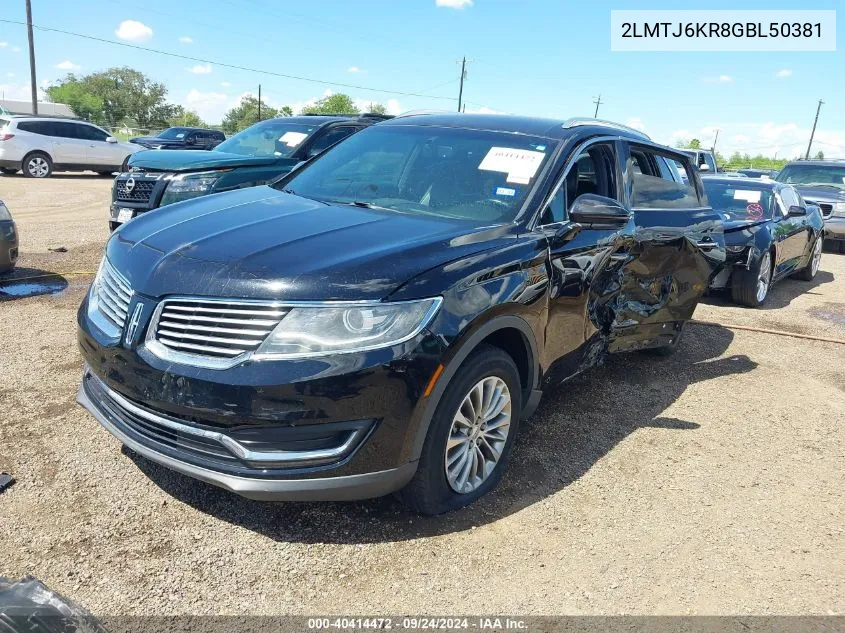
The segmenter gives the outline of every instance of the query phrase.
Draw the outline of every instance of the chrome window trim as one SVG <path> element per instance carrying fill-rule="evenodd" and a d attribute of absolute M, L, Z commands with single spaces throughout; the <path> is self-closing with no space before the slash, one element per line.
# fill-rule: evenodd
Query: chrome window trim
<path fill-rule="evenodd" d="M 427 327 L 439 310 L 444 299 L 440 296 L 413 300 L 388 302 L 373 300 L 351 301 L 296 301 L 239 299 L 233 300 L 217 297 L 213 298 L 185 296 L 168 296 L 158 303 L 150 321 L 144 343 L 144 347 L 155 356 L 166 361 L 191 366 L 217 370 L 229 369 L 248 361 L 278 361 L 299 360 L 342 355 L 392 347 L 403 344 L 419 335 Z M 155 333 L 161 313 L 166 303 L 184 301 L 215 303 L 223 303 L 231 305 L 259 305 L 263 307 L 290 308 L 301 308 L 373 306 L 398 305 L 416 303 L 427 300 L 433 300 L 432 305 L 412 332 L 404 337 L 387 345 L 379 344 L 326 352 L 283 355 L 261 353 L 249 351 L 232 358 L 215 358 L 173 350 L 156 340 Z"/>

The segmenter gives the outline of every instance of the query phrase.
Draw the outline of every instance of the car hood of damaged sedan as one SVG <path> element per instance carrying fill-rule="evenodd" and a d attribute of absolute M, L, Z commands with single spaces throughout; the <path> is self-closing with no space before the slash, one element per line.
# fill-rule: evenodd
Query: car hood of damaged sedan
<path fill-rule="evenodd" d="M 419 274 L 434 267 L 496 246 L 517 236 L 516 225 L 479 226 L 469 221 L 343 205 L 330 205 L 261 186 L 198 198 L 144 214 L 115 232 L 106 247 L 107 258 L 138 294 L 158 298 L 170 295 L 302 301 L 311 300 L 381 300 Z"/>

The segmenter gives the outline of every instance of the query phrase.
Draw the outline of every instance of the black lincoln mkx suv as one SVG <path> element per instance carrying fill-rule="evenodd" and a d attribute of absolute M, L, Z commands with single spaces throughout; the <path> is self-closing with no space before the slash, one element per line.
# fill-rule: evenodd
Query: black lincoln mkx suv
<path fill-rule="evenodd" d="M 78 314 L 79 340 L 86 363 L 78 400 L 116 437 L 139 454 L 180 472 L 256 499 L 357 499 L 397 492 L 408 505 L 422 513 L 438 513 L 465 505 L 492 489 L 501 478 L 520 422 L 536 408 L 542 389 L 592 365 L 604 354 L 650 348 L 673 351 L 711 275 L 725 257 L 721 221 L 707 204 L 699 176 L 685 155 L 654 143 L 635 130 L 591 119 L 560 121 L 499 116 L 426 114 L 400 117 L 367 128 L 269 186 L 242 189 L 178 203 L 123 225 L 109 240 L 100 270 Z"/>

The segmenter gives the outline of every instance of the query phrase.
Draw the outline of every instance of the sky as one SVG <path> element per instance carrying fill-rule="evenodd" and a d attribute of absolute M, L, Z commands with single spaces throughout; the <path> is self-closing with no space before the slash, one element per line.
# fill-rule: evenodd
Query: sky
<path fill-rule="evenodd" d="M 610 10 L 615 9 L 682 9 L 677 0 L 654 0 L 645 6 L 639 1 L 491 0 L 322 0 L 318 3 L 284 0 L 146 0 L 142 3 L 123 3 L 112 0 L 32 0 L 34 24 L 209 61 L 194 61 L 51 32 L 35 30 L 37 81 L 42 88 L 60 80 L 69 72 L 88 73 L 119 65 L 135 67 L 168 87 L 168 99 L 197 112 L 205 120 L 214 124 L 245 94 L 256 93 L 261 83 L 263 96 L 271 106 L 289 105 L 295 110 L 332 92 L 348 93 L 364 109 L 371 102 L 383 102 L 391 113 L 415 109 L 456 110 L 461 57 L 469 59 L 464 93 L 467 111 L 500 112 L 561 118 L 594 115 L 594 99 L 601 94 L 600 118 L 626 123 L 667 144 L 698 137 L 709 148 L 719 130 L 717 150 L 726 155 L 736 151 L 792 158 L 805 152 L 818 100 L 824 100 L 813 150 L 845 159 L 845 54 L 841 52 L 610 52 Z M 26 27 L 0 22 L 0 93 L 7 98 L 29 99 L 29 82 Z M 838 9 L 842 0 L 816 0 L 810 4 L 783 0 L 711 0 L 697 9 Z M 0 19 L 25 21 L 24 0 L 0 1 Z M 245 67 L 267 72 L 231 69 L 221 64 Z M 284 78 L 278 73 L 316 80 Z"/>

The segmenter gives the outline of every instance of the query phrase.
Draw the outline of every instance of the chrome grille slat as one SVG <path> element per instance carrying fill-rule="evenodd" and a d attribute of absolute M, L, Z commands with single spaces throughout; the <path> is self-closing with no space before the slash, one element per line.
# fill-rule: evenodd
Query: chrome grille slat
<path fill-rule="evenodd" d="M 97 308 L 103 316 L 118 328 L 122 329 L 125 323 L 132 294 L 129 284 L 117 273 L 109 262 L 105 260 L 96 282 L 96 290 Z"/>
<path fill-rule="evenodd" d="M 164 300 L 157 311 L 154 323 L 150 327 L 151 336 L 156 344 L 184 356 L 190 357 L 223 360 L 234 359 L 246 353 L 256 351 L 289 311 L 273 302 L 255 302 L 175 298 Z"/>
<path fill-rule="evenodd" d="M 130 177 L 118 177 L 116 184 L 116 201 L 144 202 L 148 202 L 155 187 L 157 179 L 147 179 L 140 177 L 131 176 L 134 181 L 134 187 L 128 192 L 127 183 Z"/>

